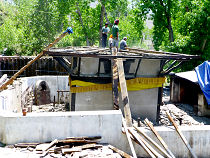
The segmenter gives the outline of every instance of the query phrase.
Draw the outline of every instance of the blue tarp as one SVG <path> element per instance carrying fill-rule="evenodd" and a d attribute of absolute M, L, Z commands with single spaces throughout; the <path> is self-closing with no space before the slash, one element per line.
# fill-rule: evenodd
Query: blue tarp
<path fill-rule="evenodd" d="M 197 74 L 198 82 L 200 86 L 200 87 L 204 94 L 206 98 L 208 105 L 210 105 L 210 61 L 205 61 L 205 62 L 195 68 L 196 74 Z"/>

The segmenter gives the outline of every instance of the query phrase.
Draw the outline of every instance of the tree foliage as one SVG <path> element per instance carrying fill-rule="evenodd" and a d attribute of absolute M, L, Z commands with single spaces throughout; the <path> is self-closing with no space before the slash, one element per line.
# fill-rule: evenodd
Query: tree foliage
<path fill-rule="evenodd" d="M 179 7 L 180 9 L 177 13 L 174 18 L 173 24 L 175 29 L 176 29 L 176 34 L 175 32 L 176 40 L 172 43 L 173 44 L 168 46 L 164 46 L 165 49 L 170 51 L 179 52 L 187 54 L 196 54 L 201 56 L 201 58 L 202 59 L 193 61 L 189 64 L 189 63 L 184 65 L 184 68 L 187 70 L 193 69 L 196 66 L 206 60 L 210 60 L 210 51 L 209 42 L 210 38 L 209 33 L 210 20 L 209 16 L 210 10 L 209 12 L 210 2 L 207 0 L 194 0 L 192 1 L 186 0 L 179 3 Z"/>
<path fill-rule="evenodd" d="M 120 40 L 125 36 L 129 37 L 127 42 L 129 46 L 143 46 L 142 39 L 149 39 L 152 33 L 154 48 L 157 50 L 161 49 L 163 50 L 181 53 L 201 55 L 201 59 L 188 64 L 185 68 L 190 69 L 205 60 L 209 60 L 210 56 L 209 39 L 209 25 L 210 21 L 209 14 L 210 3 L 209 0 L 29 0 L 14 0 L 9 2 L 5 1 L 0 1 L 0 52 L 9 55 L 19 54 L 22 55 L 30 55 L 38 53 L 44 47 L 50 43 L 62 32 L 69 26 L 73 27 L 74 33 L 70 36 L 65 37 L 57 46 L 64 46 L 99 45 L 101 38 L 101 28 L 107 21 L 110 28 L 116 18 L 120 20 L 119 26 L 120 30 L 119 34 Z M 145 25 L 145 22 L 148 18 L 148 14 L 153 21 L 154 28 L 149 30 Z"/>

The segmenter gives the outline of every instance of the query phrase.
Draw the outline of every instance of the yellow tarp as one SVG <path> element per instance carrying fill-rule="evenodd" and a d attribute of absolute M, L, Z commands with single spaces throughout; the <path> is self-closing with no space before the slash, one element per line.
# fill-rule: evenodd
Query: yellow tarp
<path fill-rule="evenodd" d="M 136 91 L 145 89 L 149 89 L 153 88 L 162 87 L 162 85 L 165 81 L 165 77 L 160 77 L 162 78 L 138 78 L 127 80 L 126 79 L 127 87 L 128 91 Z M 77 80 L 73 80 L 73 82 L 70 78 L 70 87 L 71 93 L 77 93 L 93 91 L 106 90 L 111 90 L 112 88 L 112 83 L 104 84 L 98 84 L 90 82 L 88 82 Z M 76 85 L 78 87 L 72 87 L 72 85 Z"/>

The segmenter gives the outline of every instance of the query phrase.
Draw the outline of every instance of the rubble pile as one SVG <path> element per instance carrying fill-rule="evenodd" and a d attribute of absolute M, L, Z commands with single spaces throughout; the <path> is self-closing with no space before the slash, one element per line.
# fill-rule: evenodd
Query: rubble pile
<path fill-rule="evenodd" d="M 197 121 L 191 116 L 195 115 L 194 116 L 196 115 L 191 111 L 190 110 L 187 114 L 186 110 L 184 111 L 180 108 L 178 108 L 180 107 L 173 104 L 167 104 L 160 107 L 161 110 L 160 111 L 160 125 L 170 125 L 170 121 L 169 121 L 167 116 L 166 114 L 167 110 L 171 115 L 172 117 L 178 125 L 186 126 L 191 125 L 204 125 L 204 123 L 202 122 Z"/>
<path fill-rule="evenodd" d="M 178 103 L 174 104 L 170 102 L 170 93 L 169 89 L 165 88 L 163 90 L 163 94 L 162 101 L 163 99 L 163 104 L 164 105 L 160 106 L 160 118 L 159 125 L 163 125 L 166 126 L 171 125 L 166 114 L 167 110 L 171 115 L 172 117 L 178 125 L 184 126 L 195 125 L 206 125 L 210 124 L 210 119 L 207 117 L 201 117 L 197 116 L 194 107 L 193 109 L 193 105 Z"/>
<path fill-rule="evenodd" d="M 110 145 L 104 144 L 100 144 L 96 143 L 102 138 L 100 137 L 70 137 L 72 138 L 67 138 L 63 140 L 59 140 L 55 139 L 55 140 L 49 143 L 20 143 L 13 145 L 6 146 L 5 149 L 10 149 L 14 152 L 19 153 L 33 155 L 34 157 L 38 157 L 53 158 L 51 157 L 57 158 L 61 158 L 80 157 L 84 158 L 97 157 L 104 157 L 121 158 L 120 154 L 114 151 L 116 148 Z"/>
<path fill-rule="evenodd" d="M 52 102 L 51 104 L 39 105 L 40 106 L 34 105 L 32 107 L 32 112 L 38 112 L 36 113 L 43 112 L 63 112 L 67 111 L 65 104 L 55 104 L 54 106 Z"/>

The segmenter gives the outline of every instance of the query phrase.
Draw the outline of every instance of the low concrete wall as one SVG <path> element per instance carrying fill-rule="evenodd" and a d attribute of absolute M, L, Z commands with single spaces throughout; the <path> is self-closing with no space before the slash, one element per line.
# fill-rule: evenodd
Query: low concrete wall
<path fill-rule="evenodd" d="M 210 149 L 209 151 L 210 145 L 210 125 L 205 125 L 203 126 L 186 126 L 180 127 L 180 129 L 183 133 L 187 140 L 197 156 L 200 157 L 205 158 L 209 158 L 210 156 Z M 166 143 L 167 144 L 169 148 L 176 157 L 184 158 L 191 157 L 191 155 L 189 151 L 183 142 L 180 137 L 176 132 L 174 128 L 175 127 L 168 126 L 170 127 L 163 127 L 158 126 L 160 127 L 155 127 L 155 128 Z M 118 143 L 118 148 L 119 148 L 131 154 L 129 145 L 127 140 L 124 134 L 121 135 L 120 143 Z M 135 150 L 137 155 L 143 157 L 149 157 L 149 156 L 139 145 L 134 142 L 133 142 Z M 149 129 L 144 127 L 140 127 L 140 130 L 144 132 L 154 140 L 161 146 L 162 146 L 154 135 Z"/>
<path fill-rule="evenodd" d="M 44 142 L 51 141 L 55 139 L 63 139 L 67 137 L 92 136 L 101 136 L 102 138 L 101 142 L 103 143 L 108 142 L 112 144 L 116 141 L 119 142 L 120 138 L 122 117 L 121 111 L 116 110 L 110 111 L 96 111 L 74 112 L 47 113 L 28 113 L 27 116 L 21 116 L 21 114 L 15 113 L 6 113 L 0 114 L 0 142 L 7 144 L 12 144 L 20 142 Z"/>
<path fill-rule="evenodd" d="M 101 143 L 108 143 L 130 154 L 131 154 L 127 139 L 125 135 L 121 133 L 122 125 L 122 118 L 121 111 L 114 110 L 110 111 L 98 111 L 74 112 L 52 113 L 31 113 L 24 117 L 19 114 L 9 113 L 0 114 L 0 142 L 8 144 L 11 144 L 23 142 L 44 142 L 51 141 L 55 139 L 63 139 L 67 137 L 88 136 L 102 136 Z M 206 158 L 210 157 L 210 128 L 209 124 L 204 126 L 186 126 L 180 127 L 181 130 L 198 157 L 202 157 Z M 155 128 L 163 139 L 167 144 L 169 148 L 173 153 L 177 157 L 190 157 L 190 153 L 184 144 L 181 139 L 175 131 L 173 127 L 155 127 Z M 139 157 L 148 157 L 147 152 L 146 154 L 142 147 L 133 142 L 134 146 L 136 152 Z M 140 127 L 140 129 L 148 135 L 160 145 L 157 139 L 154 135 L 149 129 L 144 127 Z"/>

